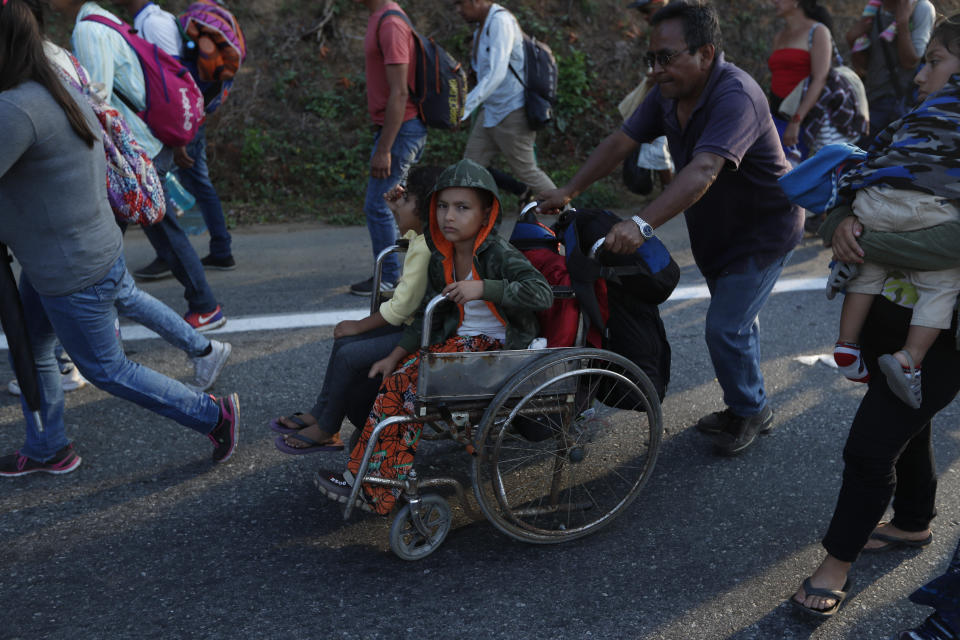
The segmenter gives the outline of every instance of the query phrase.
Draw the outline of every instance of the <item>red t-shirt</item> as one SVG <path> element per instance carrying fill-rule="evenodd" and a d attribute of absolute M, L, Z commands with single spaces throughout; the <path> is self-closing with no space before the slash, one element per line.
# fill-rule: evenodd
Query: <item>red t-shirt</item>
<path fill-rule="evenodd" d="M 389 87 L 386 76 L 386 65 L 408 63 L 408 87 L 414 86 L 415 78 L 415 49 L 412 30 L 399 16 L 393 15 L 386 17 L 381 24 L 380 18 L 388 10 L 403 11 L 396 2 L 389 2 L 369 17 L 364 43 L 368 109 L 372 122 L 377 125 L 384 125 L 385 111 L 389 95 Z M 403 119 L 404 122 L 418 116 L 418 110 L 411 97 L 408 97 Z M 379 34 L 379 45 L 376 39 Z"/>

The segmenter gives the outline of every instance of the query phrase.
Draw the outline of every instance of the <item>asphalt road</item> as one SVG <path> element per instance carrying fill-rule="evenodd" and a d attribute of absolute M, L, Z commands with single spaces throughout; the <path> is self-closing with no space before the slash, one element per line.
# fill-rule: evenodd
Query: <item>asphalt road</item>
<path fill-rule="evenodd" d="M 662 305 L 673 353 L 672 381 L 664 407 L 665 433 L 653 478 L 626 514 L 598 534 L 562 545 L 536 546 L 515 542 L 456 507 L 454 529 L 438 552 L 417 563 L 402 562 L 389 552 L 387 520 L 363 515 L 348 522 L 312 488 L 311 475 L 318 467 L 340 468 L 344 453 L 290 457 L 275 451 L 269 419 L 312 406 L 332 340 L 332 327 L 225 332 L 235 351 L 214 391 L 240 393 L 242 428 L 238 453 L 224 466 L 212 467 L 208 440 L 154 414 L 89 387 L 67 395 L 67 427 L 84 462 L 76 472 L 62 477 L 35 475 L 0 482 L 0 638 L 416 638 L 883 639 L 927 615 L 905 599 L 911 591 L 943 570 L 960 534 L 960 405 L 953 403 L 935 421 L 935 440 L 941 480 L 933 543 L 927 550 L 866 556 L 854 568 L 852 594 L 839 616 L 818 626 L 796 617 L 784 602 L 823 554 L 818 542 L 831 515 L 840 481 L 842 440 L 863 391 L 823 364 L 806 364 L 803 357 L 829 352 L 835 335 L 840 303 L 827 301 L 820 289 L 773 294 L 761 316 L 764 373 L 776 416 L 774 430 L 738 458 L 718 458 L 692 425 L 700 416 L 723 406 L 701 334 L 706 300 L 690 299 Z M 356 309 L 365 304 L 345 288 L 369 273 L 369 247 L 365 229 L 292 225 L 241 229 L 234 233 L 238 270 L 208 274 L 229 318 Z M 174 377 L 187 378 L 191 371 L 183 355 L 157 339 L 127 342 L 130 357 Z M 797 251 L 783 278 L 824 277 L 828 255 L 809 239 Z M 0 396 L 0 451 L 14 451 L 22 441 L 23 420 L 15 398 Z M 702 282 L 690 259 L 682 223 L 672 223 L 660 232 L 683 267 L 681 287 Z M 421 469 L 467 470 L 467 455 L 447 444 L 426 444 Z M 182 290 L 173 280 L 142 284 L 143 288 L 183 312 Z M 151 259 L 143 234 L 130 232 L 127 239 L 128 264 L 134 269 Z M 4 362 L 0 377 L 12 376 Z"/>

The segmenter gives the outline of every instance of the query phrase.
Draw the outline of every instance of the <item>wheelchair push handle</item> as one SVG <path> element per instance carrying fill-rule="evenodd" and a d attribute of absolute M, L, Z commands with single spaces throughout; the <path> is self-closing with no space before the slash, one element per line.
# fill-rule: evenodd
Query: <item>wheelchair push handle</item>
<path fill-rule="evenodd" d="M 428 303 L 424 311 L 423 322 L 423 329 L 421 341 L 421 349 L 427 349 L 430 345 L 430 337 L 432 326 L 432 316 L 436 308 L 441 304 L 449 301 L 445 295 L 441 294 L 431 299 Z"/>
<path fill-rule="evenodd" d="M 597 260 L 597 255 L 603 245 L 605 241 L 605 237 L 601 237 L 592 245 L 589 251 L 588 255 L 589 259 L 593 260 Z"/>

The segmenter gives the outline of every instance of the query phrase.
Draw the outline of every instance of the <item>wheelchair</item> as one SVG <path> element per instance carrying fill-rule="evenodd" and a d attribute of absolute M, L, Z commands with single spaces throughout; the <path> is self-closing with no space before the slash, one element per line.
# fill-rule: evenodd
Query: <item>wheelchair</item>
<path fill-rule="evenodd" d="M 390 548 L 399 558 L 418 561 L 439 548 L 452 527 L 452 510 L 446 499 L 434 491 L 444 487 L 452 489 L 465 512 L 479 519 L 462 483 L 453 477 L 422 478 L 414 467 L 402 480 L 364 475 L 383 430 L 409 421 L 423 423 L 422 439 L 451 439 L 463 445 L 470 456 L 470 486 L 480 513 L 505 535 L 527 543 L 556 544 L 579 538 L 601 530 L 629 508 L 652 474 L 662 436 L 662 414 L 658 396 L 650 380 L 635 363 L 611 351 L 585 347 L 586 323 L 581 313 L 575 347 L 448 353 L 429 353 L 429 330 L 435 310 L 448 301 L 439 295 L 425 307 L 414 415 L 387 416 L 374 427 L 343 514 L 349 520 L 363 484 L 387 486 L 401 491 L 389 533 Z M 373 291 L 378 293 L 383 258 L 406 248 L 395 245 L 378 255 Z M 574 298 L 572 289 L 554 287 L 555 298 Z M 372 295 L 371 310 L 377 310 L 380 296 Z"/>

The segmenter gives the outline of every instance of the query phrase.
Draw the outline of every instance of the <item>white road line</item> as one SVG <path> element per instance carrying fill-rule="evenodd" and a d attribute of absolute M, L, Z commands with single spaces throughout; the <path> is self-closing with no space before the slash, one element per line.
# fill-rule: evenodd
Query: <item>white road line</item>
<path fill-rule="evenodd" d="M 365 317 L 369 312 L 369 308 L 324 312 L 285 314 L 239 317 L 229 317 L 228 322 L 224 327 L 206 333 L 215 334 L 323 327 L 333 326 L 343 320 L 355 320 Z M 799 291 L 824 290 L 826 283 L 826 277 L 819 278 L 791 278 L 778 281 L 774 288 L 773 293 Z M 709 294 L 706 285 L 690 285 L 676 288 L 667 302 L 675 301 L 708 298 Z M 157 334 L 139 325 L 124 324 L 120 326 L 123 340 L 137 340 L 159 338 Z M 0 333 L 0 350 L 7 349 L 6 337 Z"/>

